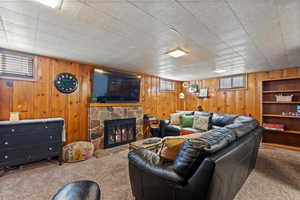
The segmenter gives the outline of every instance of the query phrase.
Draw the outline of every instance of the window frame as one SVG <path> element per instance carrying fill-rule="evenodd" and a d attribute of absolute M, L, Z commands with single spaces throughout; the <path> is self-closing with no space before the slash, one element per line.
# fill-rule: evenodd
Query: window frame
<path fill-rule="evenodd" d="M 38 59 L 37 61 L 37 56 L 32 54 L 17 51 L 1 48 L 0 49 L 0 53 L 4 52 L 7 53 L 15 55 L 22 56 L 32 57 L 33 59 L 32 73 L 32 77 L 19 77 L 15 75 L 11 74 L 12 75 L 6 75 L 8 74 L 2 75 L 0 73 L 0 79 L 13 80 L 30 81 L 36 81 L 37 79 L 37 65 Z"/>
<path fill-rule="evenodd" d="M 159 81 L 159 91 L 162 92 L 172 92 L 176 91 L 175 85 L 175 81 L 167 79 L 160 78 Z M 167 82 L 168 83 L 172 83 L 172 87 L 171 89 L 167 89 L 167 87 L 163 88 L 162 87 L 161 81 L 164 81 L 166 85 Z"/>
<path fill-rule="evenodd" d="M 248 85 L 248 74 L 235 74 L 237 75 L 233 75 L 227 76 L 219 77 L 219 81 L 218 86 L 219 86 L 219 90 L 243 90 L 247 89 Z M 244 87 L 232 87 L 233 83 L 233 78 L 236 77 L 240 77 L 238 76 L 243 76 L 244 78 Z M 229 88 L 221 88 L 221 79 L 224 78 L 230 78 L 231 80 L 231 87 Z"/>

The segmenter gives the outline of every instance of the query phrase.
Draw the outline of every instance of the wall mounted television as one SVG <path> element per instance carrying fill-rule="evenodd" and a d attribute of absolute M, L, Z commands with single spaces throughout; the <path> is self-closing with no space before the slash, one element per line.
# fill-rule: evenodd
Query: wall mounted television
<path fill-rule="evenodd" d="M 106 71 L 98 69 L 94 69 L 93 82 L 93 97 L 96 98 L 98 103 L 135 103 L 139 102 L 140 94 L 140 77 L 135 75 L 123 74 L 124 73 Z"/>

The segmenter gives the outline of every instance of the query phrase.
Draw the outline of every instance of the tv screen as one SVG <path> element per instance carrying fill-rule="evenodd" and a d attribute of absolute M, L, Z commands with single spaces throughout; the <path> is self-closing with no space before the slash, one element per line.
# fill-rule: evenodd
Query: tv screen
<path fill-rule="evenodd" d="M 93 96 L 97 98 L 97 102 L 102 103 L 110 103 L 135 102 L 139 102 L 140 90 L 140 79 L 138 76 L 126 74 L 115 72 L 106 71 L 95 69 L 93 79 Z"/>

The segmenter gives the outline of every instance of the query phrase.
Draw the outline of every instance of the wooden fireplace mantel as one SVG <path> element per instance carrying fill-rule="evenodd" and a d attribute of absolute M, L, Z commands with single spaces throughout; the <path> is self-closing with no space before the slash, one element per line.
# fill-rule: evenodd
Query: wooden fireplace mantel
<path fill-rule="evenodd" d="M 117 107 L 124 106 L 122 107 L 127 106 L 125 107 L 132 106 L 142 106 L 142 103 L 90 103 L 89 106 L 92 107 Z"/>

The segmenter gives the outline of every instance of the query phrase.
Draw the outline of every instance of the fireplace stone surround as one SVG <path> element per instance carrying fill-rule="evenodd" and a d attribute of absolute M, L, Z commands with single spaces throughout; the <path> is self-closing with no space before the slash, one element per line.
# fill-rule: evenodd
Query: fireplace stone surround
<path fill-rule="evenodd" d="M 104 132 L 105 120 L 126 119 L 132 118 L 136 118 L 136 139 L 142 139 L 143 137 L 143 108 L 144 107 L 135 105 L 133 106 L 128 105 L 124 106 L 107 106 L 99 105 L 101 106 L 94 105 L 90 105 L 89 110 L 89 138 L 91 142 L 92 142 L 96 150 L 99 149 L 103 149 L 104 147 Z"/>

